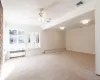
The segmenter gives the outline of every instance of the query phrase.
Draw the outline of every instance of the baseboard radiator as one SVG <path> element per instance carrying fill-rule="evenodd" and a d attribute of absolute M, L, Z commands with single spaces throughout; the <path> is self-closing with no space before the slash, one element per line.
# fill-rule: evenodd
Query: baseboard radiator
<path fill-rule="evenodd" d="M 26 54 L 26 50 L 17 50 L 15 51 L 10 51 L 10 58 L 16 57 L 25 56 Z"/>
<path fill-rule="evenodd" d="M 45 54 L 46 53 L 51 53 L 55 52 L 66 51 L 66 48 L 58 48 L 60 49 L 56 49 L 46 50 L 45 49 L 43 53 Z"/>

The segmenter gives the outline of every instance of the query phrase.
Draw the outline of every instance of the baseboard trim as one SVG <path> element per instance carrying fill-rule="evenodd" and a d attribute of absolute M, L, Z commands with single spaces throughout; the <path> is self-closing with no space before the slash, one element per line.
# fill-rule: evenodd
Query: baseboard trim
<path fill-rule="evenodd" d="M 60 49 L 56 49 L 46 50 L 45 49 L 43 53 L 45 54 L 46 52 L 49 53 L 55 52 L 66 51 L 66 48 L 58 48 Z"/>
<path fill-rule="evenodd" d="M 70 50 L 65 50 L 71 52 L 76 52 L 81 53 L 90 54 L 95 55 L 95 53 L 88 53 L 76 51 Z"/>

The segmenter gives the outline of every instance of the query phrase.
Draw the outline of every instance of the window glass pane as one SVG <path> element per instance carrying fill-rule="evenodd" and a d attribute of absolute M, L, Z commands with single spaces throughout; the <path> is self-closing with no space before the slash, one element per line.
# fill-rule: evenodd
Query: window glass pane
<path fill-rule="evenodd" d="M 24 43 L 24 31 L 20 30 L 18 30 L 18 41 L 19 45 L 20 43 Z"/>
<path fill-rule="evenodd" d="M 9 33 L 9 43 L 12 44 L 16 44 L 17 42 L 17 30 L 11 30 L 10 28 Z"/>
<path fill-rule="evenodd" d="M 10 44 L 16 44 L 17 42 L 17 37 L 15 36 L 10 35 Z"/>
<path fill-rule="evenodd" d="M 36 36 L 36 43 L 39 43 L 39 33 L 37 33 Z"/>
<path fill-rule="evenodd" d="M 17 35 L 17 30 L 11 30 L 10 28 L 9 33 L 11 35 Z"/>
<path fill-rule="evenodd" d="M 40 44 L 39 40 L 40 36 L 39 38 L 39 32 L 31 32 L 30 31 L 28 40 L 29 46 L 29 48 L 40 48 Z M 29 44 L 29 42 L 30 42 L 30 43 Z"/>
<path fill-rule="evenodd" d="M 21 44 L 19 43 L 24 43 L 24 37 L 23 36 L 19 36 L 18 39 L 18 43 Z"/>

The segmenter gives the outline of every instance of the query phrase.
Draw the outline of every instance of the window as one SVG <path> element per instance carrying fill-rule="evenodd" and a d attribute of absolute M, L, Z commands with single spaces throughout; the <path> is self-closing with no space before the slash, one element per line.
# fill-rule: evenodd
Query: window
<path fill-rule="evenodd" d="M 13 30 L 9 29 L 9 43 L 12 44 L 16 44 L 17 42 L 17 30 Z"/>
<path fill-rule="evenodd" d="M 40 48 L 40 33 L 38 32 L 29 32 L 28 42 L 29 44 L 29 48 Z"/>
<path fill-rule="evenodd" d="M 24 43 L 24 31 L 20 30 L 17 30 L 9 29 L 9 43 L 12 44 L 19 44 Z"/>
<path fill-rule="evenodd" d="M 8 29 L 8 34 L 9 32 L 8 38 L 9 42 L 8 46 L 8 50 L 12 51 L 13 50 L 21 50 L 25 49 L 24 35 L 24 31 L 20 29 Z"/>
<path fill-rule="evenodd" d="M 20 30 L 18 32 L 18 42 L 19 44 L 24 43 L 24 31 Z"/>

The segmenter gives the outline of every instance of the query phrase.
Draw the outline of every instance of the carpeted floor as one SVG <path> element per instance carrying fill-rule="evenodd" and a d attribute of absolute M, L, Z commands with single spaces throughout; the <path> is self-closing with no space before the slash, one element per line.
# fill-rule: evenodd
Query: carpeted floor
<path fill-rule="evenodd" d="M 6 79 L 4 80 L 100 80 L 100 77 L 96 76 L 95 73 L 95 56 L 90 54 L 81 53 L 73 52 L 61 52 L 57 53 L 54 53 L 39 55 L 31 57 L 24 57 L 20 58 L 12 59 L 6 62 L 6 67 L 7 67 L 5 71 L 7 71 L 6 76 L 5 75 Z"/>

